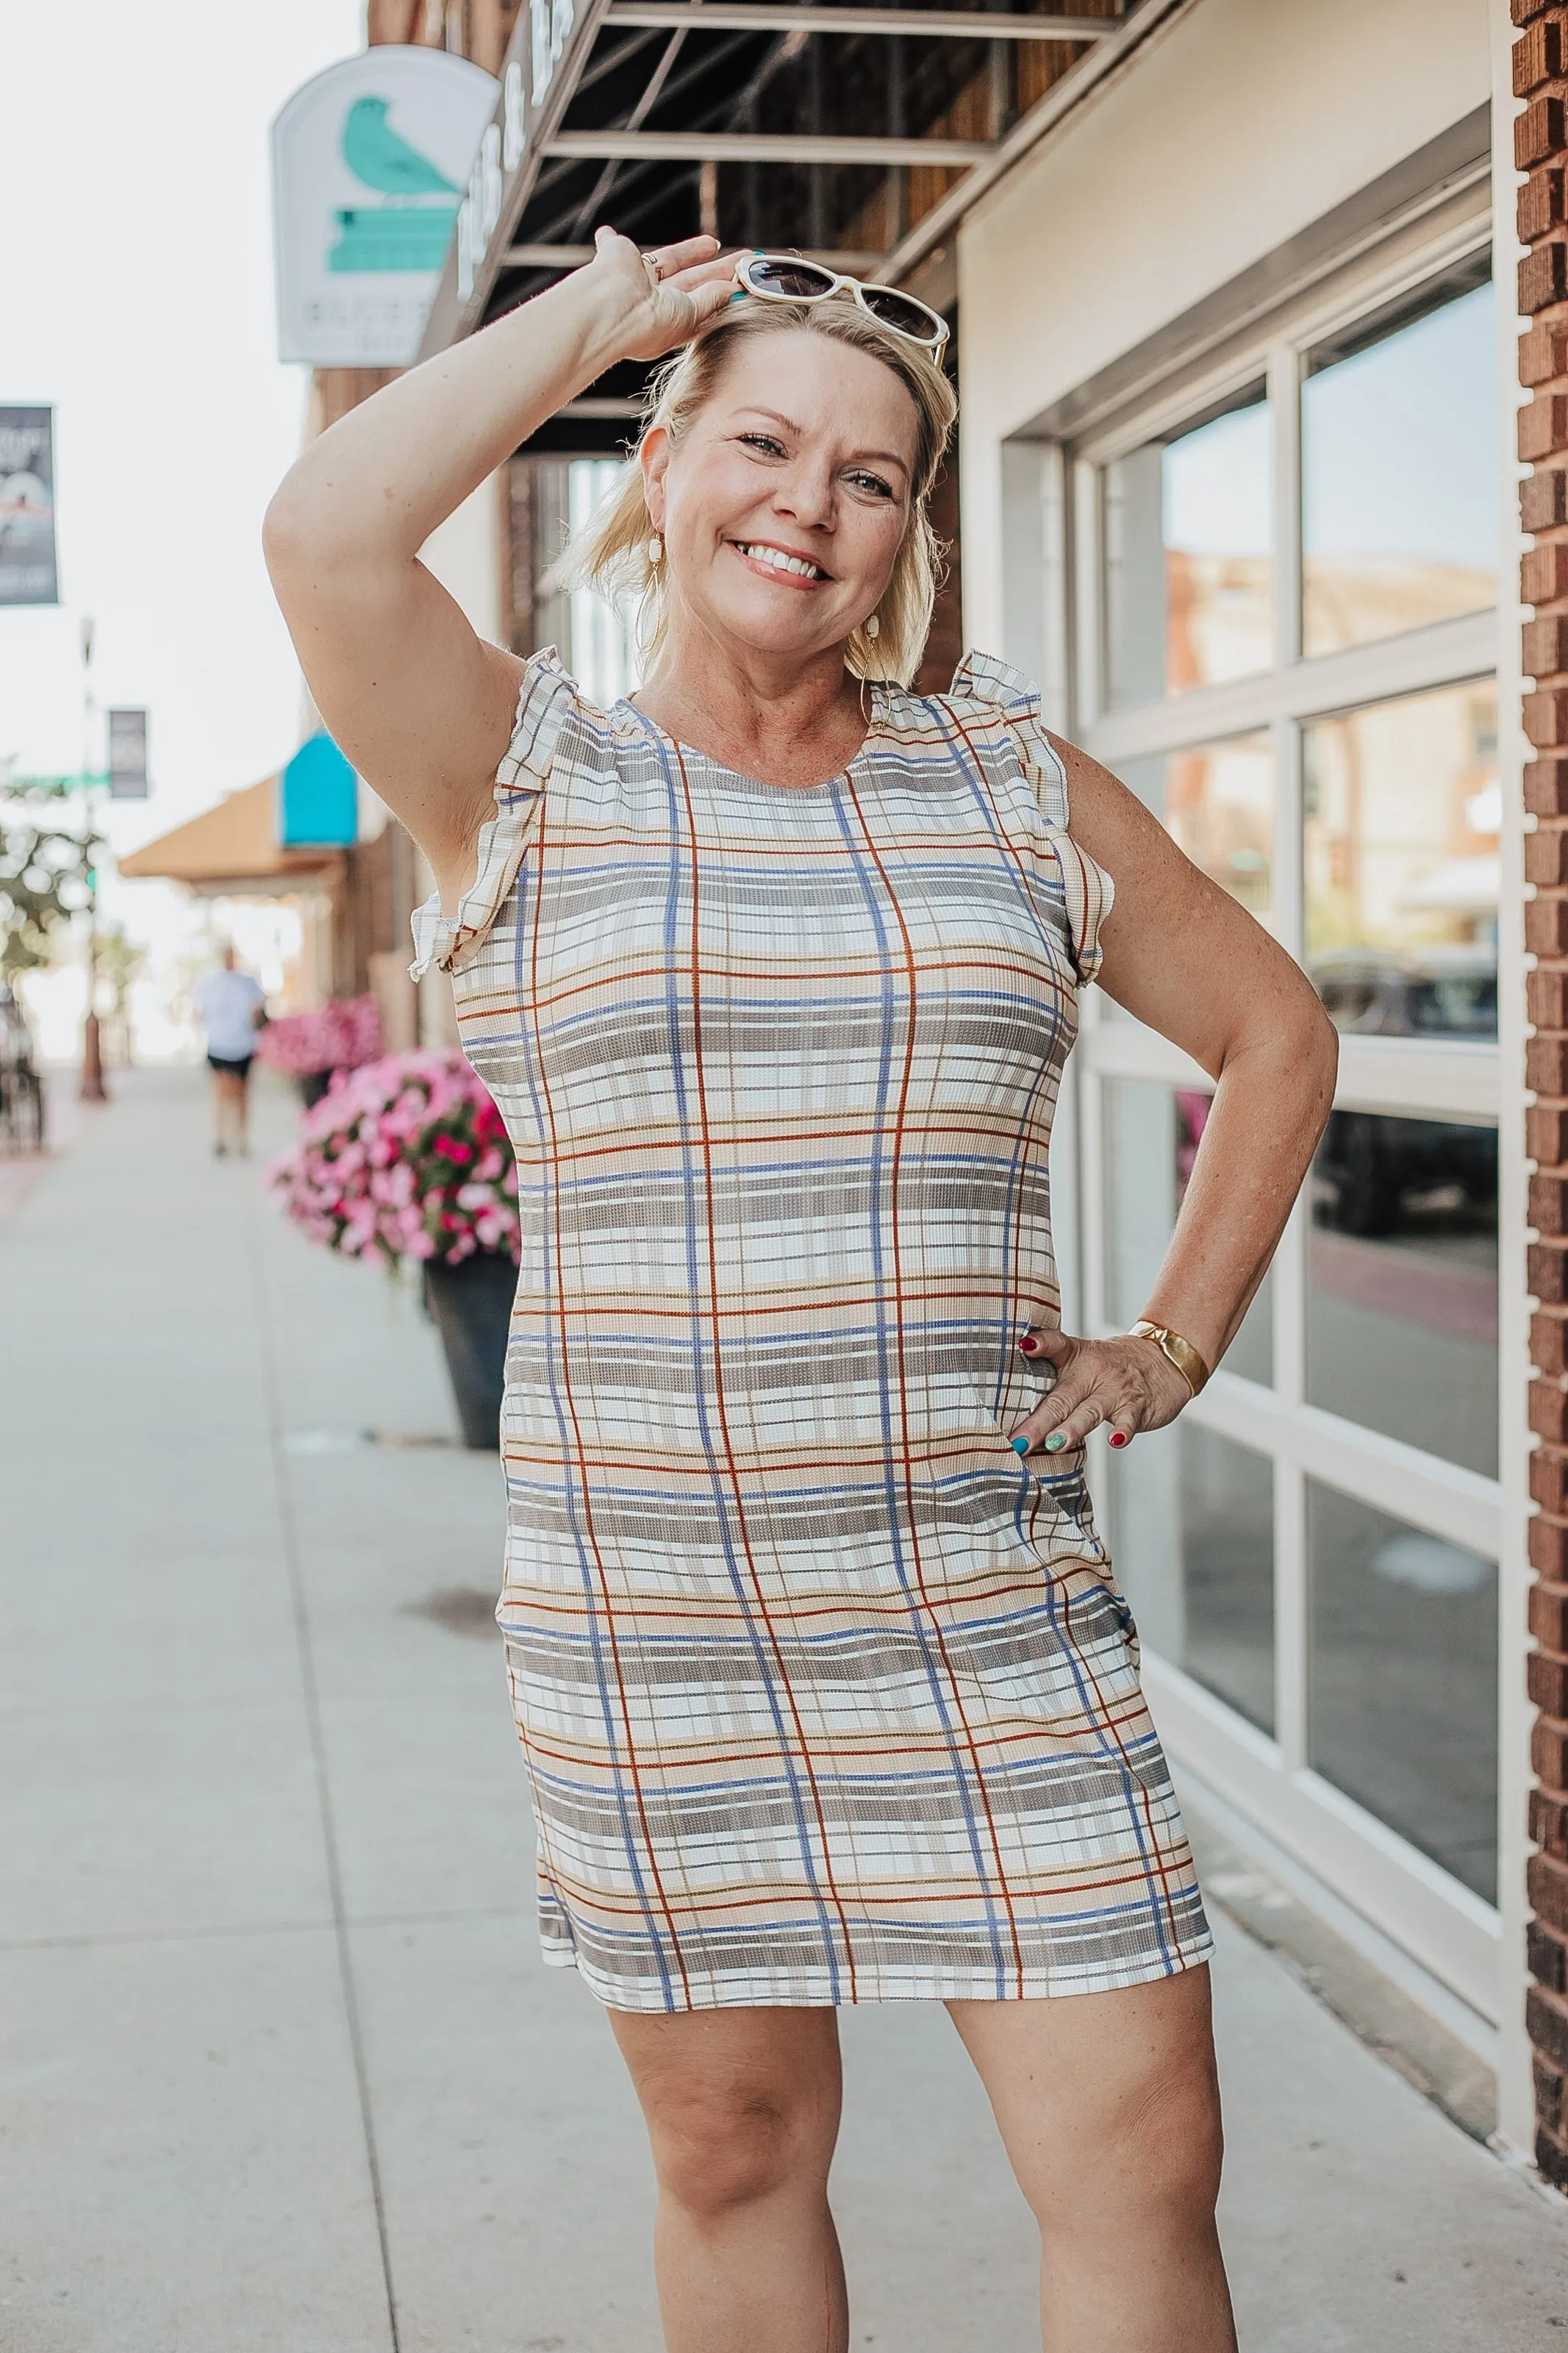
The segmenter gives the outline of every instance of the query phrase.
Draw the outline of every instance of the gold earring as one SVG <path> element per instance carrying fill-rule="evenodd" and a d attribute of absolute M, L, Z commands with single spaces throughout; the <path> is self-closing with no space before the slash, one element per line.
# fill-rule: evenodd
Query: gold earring
<path fill-rule="evenodd" d="M 647 546 L 647 558 L 650 567 L 657 568 L 661 561 L 663 554 L 663 546 L 661 537 L 656 533 L 650 538 Z"/>
<path fill-rule="evenodd" d="M 864 624 L 865 633 L 869 639 L 875 640 L 879 637 L 880 624 L 879 616 L 873 613 Z"/>

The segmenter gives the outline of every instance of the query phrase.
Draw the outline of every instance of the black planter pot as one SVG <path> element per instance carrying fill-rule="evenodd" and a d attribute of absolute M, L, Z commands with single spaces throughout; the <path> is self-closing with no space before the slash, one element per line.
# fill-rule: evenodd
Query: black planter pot
<path fill-rule="evenodd" d="M 424 1269 L 425 1299 L 442 1340 L 466 1448 L 497 1451 L 510 1314 L 517 1289 L 518 1269 L 509 1254 L 479 1252 L 454 1265 L 427 1261 Z"/>

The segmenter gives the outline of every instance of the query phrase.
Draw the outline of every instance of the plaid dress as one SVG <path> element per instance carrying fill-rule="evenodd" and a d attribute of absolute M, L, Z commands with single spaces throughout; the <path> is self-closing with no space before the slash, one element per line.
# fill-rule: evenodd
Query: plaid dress
<path fill-rule="evenodd" d="M 628 702 L 595 709 L 549 651 L 529 662 L 473 884 L 452 918 L 433 901 L 415 917 L 418 976 L 435 960 L 453 974 L 464 1050 L 500 1106 L 517 1153 L 522 1249 L 501 1429 L 510 1531 L 500 1619 L 537 1821 L 544 1957 L 579 1968 L 604 2002 L 628 2010 L 1065 1994 L 1153 1979 L 1204 1959 L 1209 1935 L 1168 1771 L 1140 1688 L 1136 1632 L 1093 1522 L 1080 1450 L 1020 1461 L 1008 1437 L 1041 1393 L 1016 1340 L 1059 1319 L 1046 1170 L 1054 1103 L 1111 884 L 1068 835 L 1065 779 L 1025 680 L 972 656 L 943 697 L 873 688 L 868 740 L 847 771 L 816 788 L 768 786 L 674 743 Z"/>

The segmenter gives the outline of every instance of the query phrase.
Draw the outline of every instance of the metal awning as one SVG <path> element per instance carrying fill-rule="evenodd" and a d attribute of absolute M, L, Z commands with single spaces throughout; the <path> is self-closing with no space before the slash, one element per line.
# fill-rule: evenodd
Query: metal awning
<path fill-rule="evenodd" d="M 705 230 L 733 245 L 780 247 L 818 255 L 858 274 L 905 282 L 941 301 L 931 258 L 973 198 L 1131 53 L 1152 29 L 1195 0 L 1081 0 L 965 6 L 793 5 L 793 0 L 531 0 L 519 14 L 501 74 L 501 95 L 472 172 L 422 349 L 428 356 L 527 299 L 590 256 L 593 228 L 605 220 L 644 245 L 668 243 Z M 633 409 L 643 371 L 617 371 L 536 438 L 536 446 L 582 447 Z"/>

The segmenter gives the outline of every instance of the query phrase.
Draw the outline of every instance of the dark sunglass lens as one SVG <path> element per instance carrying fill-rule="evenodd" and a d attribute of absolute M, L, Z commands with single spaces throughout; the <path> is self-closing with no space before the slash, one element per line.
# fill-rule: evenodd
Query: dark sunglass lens
<path fill-rule="evenodd" d="M 754 259 L 746 267 L 745 277 L 754 289 L 788 299 L 807 300 L 830 291 L 835 281 L 830 272 L 807 261 L 795 259 Z"/>
<path fill-rule="evenodd" d="M 861 290 L 864 302 L 868 310 L 883 323 L 906 336 L 931 344 L 936 343 L 942 337 L 942 322 L 921 304 L 892 289 L 865 286 Z"/>

